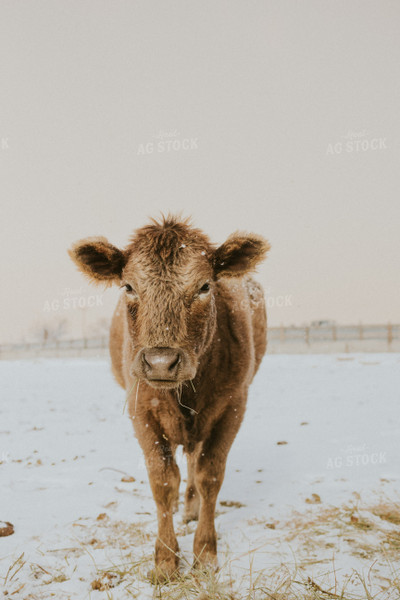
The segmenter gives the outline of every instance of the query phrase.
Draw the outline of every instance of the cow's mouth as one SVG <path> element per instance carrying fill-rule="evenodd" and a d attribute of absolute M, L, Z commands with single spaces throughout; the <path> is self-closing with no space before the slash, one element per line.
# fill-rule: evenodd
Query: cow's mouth
<path fill-rule="evenodd" d="M 146 378 L 146 382 L 153 387 L 157 389 L 173 389 L 179 387 L 179 385 L 183 382 L 177 381 L 179 380 L 163 379 L 154 379 Z"/>

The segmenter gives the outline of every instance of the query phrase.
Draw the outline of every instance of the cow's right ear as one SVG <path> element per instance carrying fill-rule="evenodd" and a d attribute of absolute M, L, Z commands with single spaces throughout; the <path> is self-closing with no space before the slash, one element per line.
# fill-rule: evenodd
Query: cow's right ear
<path fill-rule="evenodd" d="M 82 272 L 94 283 L 102 283 L 108 285 L 120 282 L 123 269 L 126 263 L 127 255 L 122 251 L 108 242 L 107 238 L 101 237 L 89 237 L 75 243 L 68 251 L 71 258 Z"/>

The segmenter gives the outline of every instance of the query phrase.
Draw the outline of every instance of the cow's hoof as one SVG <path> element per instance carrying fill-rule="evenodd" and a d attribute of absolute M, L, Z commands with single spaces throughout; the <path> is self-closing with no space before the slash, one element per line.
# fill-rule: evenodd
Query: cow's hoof
<path fill-rule="evenodd" d="M 153 569 L 147 573 L 147 577 L 153 585 L 157 585 L 166 584 L 177 579 L 179 576 L 179 570 L 175 564 L 163 563 L 162 565 L 158 565 Z"/>
<path fill-rule="evenodd" d="M 216 573 L 219 569 L 218 559 L 216 554 L 208 553 L 204 553 L 199 557 L 195 557 L 193 564 L 193 569 L 198 570 L 205 571 L 209 573 Z"/>

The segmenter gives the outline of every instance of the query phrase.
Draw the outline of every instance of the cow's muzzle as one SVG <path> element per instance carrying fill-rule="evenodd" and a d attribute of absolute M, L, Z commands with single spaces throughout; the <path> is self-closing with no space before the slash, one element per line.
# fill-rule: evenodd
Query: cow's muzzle
<path fill-rule="evenodd" d="M 185 380 L 193 378 L 195 374 L 195 370 L 190 364 L 190 362 L 184 351 L 178 348 L 156 347 L 150 348 L 142 348 L 137 355 L 135 359 L 134 370 L 139 377 L 144 379 L 154 387 L 161 388 L 166 388 L 175 387 L 180 383 Z"/>

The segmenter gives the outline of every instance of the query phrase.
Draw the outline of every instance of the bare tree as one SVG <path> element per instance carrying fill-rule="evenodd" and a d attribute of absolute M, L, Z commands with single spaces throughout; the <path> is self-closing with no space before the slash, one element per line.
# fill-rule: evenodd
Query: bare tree
<path fill-rule="evenodd" d="M 88 337 L 104 337 L 108 336 L 109 332 L 110 324 L 110 319 L 106 317 L 99 318 L 88 326 Z"/>
<path fill-rule="evenodd" d="M 43 323 L 37 324 L 34 328 L 31 336 L 33 340 L 45 343 L 50 342 L 58 341 L 62 339 L 68 331 L 69 327 L 69 323 L 67 319 L 58 317 L 50 320 Z"/>

